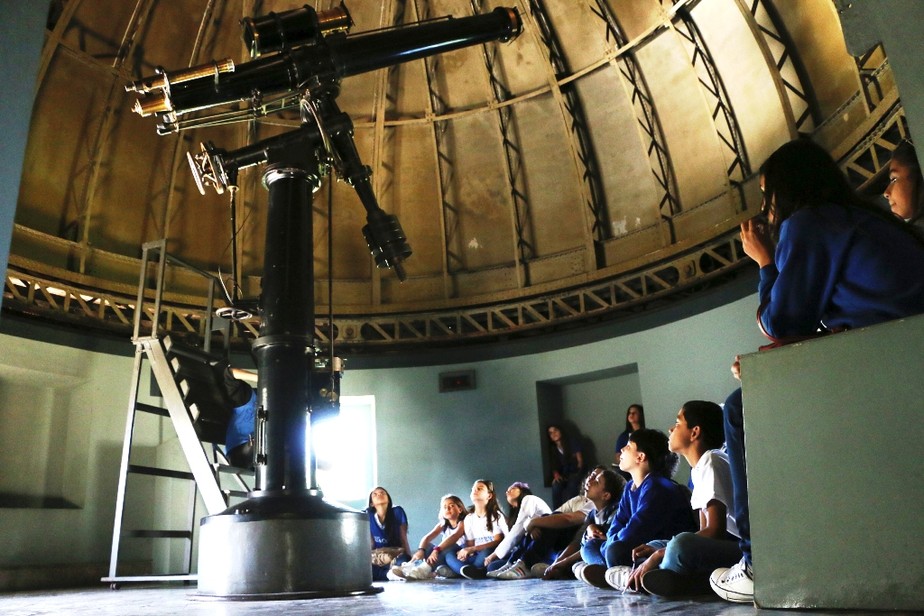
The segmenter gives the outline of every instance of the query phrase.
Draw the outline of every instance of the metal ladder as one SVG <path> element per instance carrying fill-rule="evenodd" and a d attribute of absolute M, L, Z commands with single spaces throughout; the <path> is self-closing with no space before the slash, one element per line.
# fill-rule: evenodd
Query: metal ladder
<path fill-rule="evenodd" d="M 198 578 L 193 572 L 193 547 L 195 542 L 197 493 L 201 496 L 208 516 L 221 512 L 236 498 L 245 498 L 250 490 L 248 479 L 253 477 L 253 472 L 231 466 L 218 444 L 224 440 L 224 429 L 230 408 L 213 373 L 223 358 L 211 354 L 212 306 L 216 285 L 220 283 L 214 276 L 167 255 L 164 240 L 144 244 L 137 300 L 134 313 L 133 341 L 136 347 L 123 445 L 115 512 L 109 574 L 101 580 L 116 590 L 124 582 L 193 582 Z M 204 321 L 204 343 L 201 349 L 177 342 L 160 332 L 161 308 L 167 263 L 201 275 L 210 286 Z M 189 483 L 188 507 L 185 528 L 158 530 L 124 528 L 130 476 L 160 477 Z M 188 466 L 188 471 L 135 463 L 132 456 L 138 413 L 169 418 Z M 129 539 L 184 539 L 184 571 L 166 574 L 129 575 L 119 572 L 120 551 L 123 541 Z M 144 362 L 148 364 L 163 401 L 163 408 L 138 401 Z M 142 336 L 142 319 L 147 313 L 145 304 L 148 287 L 148 270 L 157 256 L 151 336 Z M 233 481 L 234 489 L 222 487 L 222 475 Z"/>

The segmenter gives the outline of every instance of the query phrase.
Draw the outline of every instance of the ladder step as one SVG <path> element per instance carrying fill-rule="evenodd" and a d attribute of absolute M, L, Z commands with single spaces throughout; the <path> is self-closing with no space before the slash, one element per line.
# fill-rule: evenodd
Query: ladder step
<path fill-rule="evenodd" d="M 165 417 L 169 417 L 169 411 L 163 408 L 148 404 L 139 402 L 136 402 L 135 407 L 136 410 L 140 411 Z"/>
<path fill-rule="evenodd" d="M 129 536 L 137 538 L 174 538 L 191 539 L 193 534 L 189 531 L 177 530 L 133 530 L 128 532 Z"/>
<path fill-rule="evenodd" d="M 194 480 L 194 475 L 190 472 L 139 465 L 133 465 L 128 466 L 128 472 L 133 473 L 156 476 L 188 480 Z"/>
<path fill-rule="evenodd" d="M 253 477 L 255 473 L 253 469 L 247 469 L 224 464 L 215 464 L 214 467 L 220 473 L 244 476 L 249 477 Z"/>

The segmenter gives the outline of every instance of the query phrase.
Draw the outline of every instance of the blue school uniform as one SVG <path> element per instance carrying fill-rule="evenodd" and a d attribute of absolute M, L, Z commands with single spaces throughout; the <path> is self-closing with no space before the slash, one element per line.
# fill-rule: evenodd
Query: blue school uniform
<path fill-rule="evenodd" d="M 601 550 L 607 566 L 632 565 L 631 550 L 640 545 L 659 538 L 671 537 L 682 532 L 697 530 L 697 522 L 690 504 L 690 496 L 686 489 L 670 479 L 650 473 L 636 490 L 630 482 L 624 490 L 616 515 L 607 532 L 607 539 Z"/>
<path fill-rule="evenodd" d="M 402 547 L 397 543 L 389 543 L 389 539 L 386 535 L 384 526 L 380 525 L 376 517 L 375 508 L 367 509 L 370 525 L 370 531 L 373 542 L 373 548 L 392 547 Z M 405 512 L 401 506 L 393 506 L 391 510 L 395 513 L 396 526 L 408 525 L 408 520 Z"/>

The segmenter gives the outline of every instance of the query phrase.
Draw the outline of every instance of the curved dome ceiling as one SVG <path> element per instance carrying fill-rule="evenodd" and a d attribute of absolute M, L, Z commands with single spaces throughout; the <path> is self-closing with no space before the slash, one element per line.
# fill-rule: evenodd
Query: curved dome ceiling
<path fill-rule="evenodd" d="M 359 156 L 370 166 L 380 206 L 400 218 L 414 254 L 404 263 L 409 279 L 402 284 L 387 270 L 376 270 L 362 236 L 365 212 L 351 187 L 327 180 L 315 195 L 314 248 L 319 338 L 330 337 L 322 316 L 333 311 L 336 342 L 356 348 L 496 338 L 619 314 L 723 277 L 747 261 L 736 242 L 736 225 L 758 209 L 755 169 L 780 143 L 807 133 L 839 157 L 858 182 L 869 180 L 905 130 L 893 80 L 881 48 L 857 60 L 847 53 L 834 4 L 827 0 L 772 2 L 765 0 L 491 0 L 348 0 L 356 33 L 449 15 L 461 17 L 514 5 L 525 23 L 522 34 L 512 42 L 480 45 L 344 79 L 337 103 L 353 120 Z M 230 282 L 232 242 L 228 193 L 200 195 L 186 163 L 186 151 L 198 152 L 200 141 L 228 151 L 298 127 L 297 114 L 277 114 L 242 123 L 157 136 L 154 120 L 131 113 L 135 97 L 124 84 L 153 74 L 157 66 L 172 70 L 229 57 L 239 64 L 250 59 L 241 37 L 240 19 L 303 6 L 302 1 L 210 0 L 63 0 L 52 3 L 18 208 L 4 308 L 106 327 L 126 328 L 134 307 L 142 244 L 165 238 L 168 254 Z M 259 295 L 267 199 L 259 166 L 241 170 L 237 195 L 237 255 L 244 297 Z M 198 277 L 179 267 L 171 270 L 167 298 L 174 328 L 199 329 L 205 288 Z M 257 332 L 254 318 L 239 331 L 244 338 Z M 321 12 L 340 4 L 328 0 L 310 4 Z"/>

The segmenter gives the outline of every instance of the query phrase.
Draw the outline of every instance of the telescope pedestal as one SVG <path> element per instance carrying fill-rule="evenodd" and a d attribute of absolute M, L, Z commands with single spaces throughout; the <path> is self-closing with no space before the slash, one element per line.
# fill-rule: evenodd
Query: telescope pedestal
<path fill-rule="evenodd" d="M 311 598 L 372 594 L 383 589 L 372 586 L 371 559 L 368 519 L 364 513 L 343 508 L 323 500 L 320 496 L 307 492 L 299 495 L 271 495 L 252 498 L 219 514 L 207 517 L 202 522 L 199 541 L 198 591 L 201 596 L 234 600 L 261 600 Z"/>
<path fill-rule="evenodd" d="M 368 515 L 324 501 L 316 480 L 316 461 L 312 447 L 312 371 L 316 355 L 313 274 L 312 194 L 320 185 L 319 163 L 315 152 L 317 145 L 308 134 L 303 142 L 283 143 L 268 150 L 264 180 L 269 196 L 261 301 L 262 325 L 253 347 L 258 369 L 257 413 L 255 431 L 255 465 L 256 487 L 248 500 L 201 520 L 199 541 L 198 588 L 202 596 L 229 599 L 283 599 L 366 594 L 380 591 L 372 586 L 371 549 Z"/>

